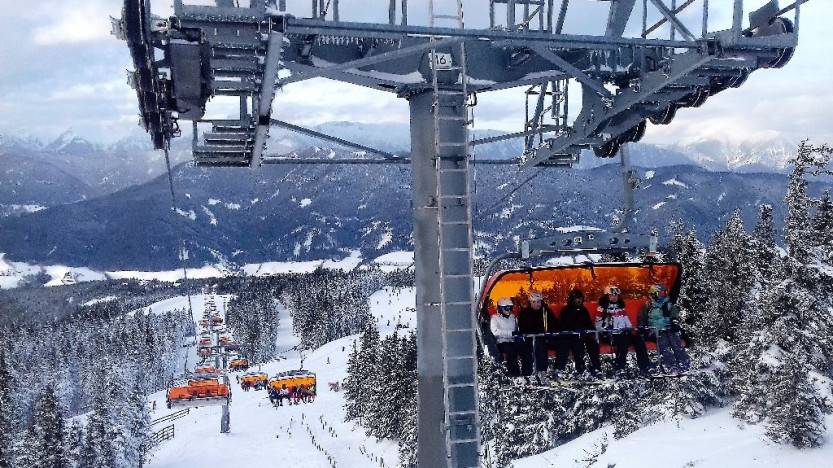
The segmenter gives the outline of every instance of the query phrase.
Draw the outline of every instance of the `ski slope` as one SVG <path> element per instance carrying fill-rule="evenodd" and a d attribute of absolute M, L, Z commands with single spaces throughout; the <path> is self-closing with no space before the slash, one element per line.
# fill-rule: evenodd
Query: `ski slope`
<path fill-rule="evenodd" d="M 393 467 L 398 465 L 398 448 L 395 442 L 367 437 L 360 426 L 344 422 L 343 393 L 330 391 L 327 384 L 345 379 L 348 356 L 357 334 L 327 344 L 303 355 L 303 368 L 316 372 L 318 379 L 318 397 L 313 404 L 272 408 L 264 391 L 243 392 L 235 379 L 241 373 L 232 373 L 231 434 L 220 434 L 221 407 L 195 408 L 185 418 L 174 421 L 176 438 L 164 442 L 154 450 L 147 466 L 156 468 L 215 467 L 273 467 L 288 462 L 296 466 L 315 468 L 352 467 Z M 699 418 L 664 421 L 641 429 L 620 440 L 614 439 L 610 426 L 597 430 L 547 452 L 515 461 L 514 468 L 567 467 L 666 468 L 671 467 L 723 468 L 782 467 L 822 468 L 833 466 L 833 416 L 827 416 L 827 443 L 819 449 L 799 450 L 767 441 L 763 426 L 748 426 L 731 417 L 730 408 L 716 408 Z M 413 288 L 398 290 L 387 288 L 373 294 L 369 300 L 371 312 L 378 320 L 381 335 L 388 335 L 397 327 L 411 329 L 415 327 L 415 293 Z M 279 358 L 259 368 L 271 374 L 300 367 L 301 356 L 297 349 L 298 339 L 292 333 L 291 318 L 286 310 L 280 309 Z M 182 297 L 165 300 L 148 308 L 161 314 L 169 307 L 182 307 L 188 300 Z M 150 397 L 156 402 L 155 418 L 172 413 L 165 406 L 165 392 L 158 392 Z M 608 446 L 593 465 L 586 460 L 589 454 L 598 454 L 605 435 Z M 194 296 L 195 315 L 202 313 L 203 296 Z M 221 314 L 225 315 L 224 300 L 217 298 L 216 302 Z M 171 423 L 156 425 L 156 431 Z"/>
<path fill-rule="evenodd" d="M 393 467 L 398 465 L 398 446 L 394 441 L 369 439 L 358 425 L 344 422 L 343 393 L 330 391 L 327 384 L 345 379 L 348 354 L 359 335 L 353 335 L 327 344 L 303 355 L 304 368 L 316 372 L 318 381 L 318 394 L 314 403 L 273 408 L 265 391 L 242 391 L 235 377 L 243 373 L 231 373 L 232 388 L 231 419 L 231 433 L 220 434 L 221 406 L 192 409 L 186 417 L 174 421 L 176 438 L 164 442 L 153 452 L 147 467 L 174 467 L 181 468 L 198 466 L 213 467 L 273 467 L 287 461 L 306 468 L 359 467 L 364 466 Z M 371 312 L 379 321 L 382 334 L 392 333 L 399 322 L 405 327 L 414 327 L 414 289 L 396 290 L 386 289 L 373 294 L 370 299 Z M 262 365 L 259 369 L 272 375 L 281 371 L 300 368 L 301 355 L 297 350 L 298 339 L 292 333 L 291 319 L 287 311 L 281 309 L 278 343 L 282 353 L 277 360 Z M 172 413 L 165 405 L 165 392 L 157 392 L 150 397 L 155 403 L 154 419 Z M 167 300 L 169 306 L 179 306 L 183 298 L 178 301 Z M 163 312 L 163 307 L 157 303 L 152 310 Z M 153 428 L 158 430 L 172 422 L 166 422 Z M 217 300 L 218 308 L 223 301 Z"/>
<path fill-rule="evenodd" d="M 775 444 L 764 437 L 764 427 L 759 425 L 746 425 L 731 416 L 731 407 L 712 410 L 700 418 L 661 422 L 641 429 L 620 440 L 613 439 L 613 429 L 608 427 L 584 435 L 568 443 L 541 454 L 514 461 L 514 468 L 565 467 L 574 467 L 659 468 L 669 467 L 730 468 L 830 468 L 833 463 L 833 416 L 826 416 L 826 444 L 819 448 L 799 450 L 791 446 Z M 591 454 L 598 454 L 606 436 L 608 445 L 606 452 L 598 457 L 596 463 L 591 465 L 583 461 Z"/>

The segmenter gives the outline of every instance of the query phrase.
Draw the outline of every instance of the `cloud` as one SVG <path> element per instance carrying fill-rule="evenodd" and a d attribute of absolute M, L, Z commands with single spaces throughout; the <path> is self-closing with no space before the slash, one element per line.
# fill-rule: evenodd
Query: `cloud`
<path fill-rule="evenodd" d="M 108 12 L 116 16 L 120 16 L 120 8 L 113 9 L 114 1 L 85 1 L 84 3 L 76 2 L 49 2 L 42 8 L 44 25 L 36 28 L 32 32 L 32 38 L 35 44 L 43 46 L 101 41 L 110 38 L 110 24 Z"/>
<path fill-rule="evenodd" d="M 135 93 L 125 84 L 124 69 L 133 68 L 126 45 L 109 35 L 109 16 L 120 16 L 122 0 L 88 0 L 82 1 L 44 0 L 34 3 L 6 1 L 0 20 L 0 62 L 12 65 L 0 67 L 0 130 L 15 130 L 48 138 L 71 126 L 82 136 L 97 140 L 110 140 L 135 132 L 137 108 Z M 728 90 L 710 99 L 702 108 L 681 110 L 672 125 L 649 128 L 645 141 L 660 143 L 725 136 L 740 139 L 833 137 L 829 122 L 833 121 L 833 95 L 828 80 L 833 74 L 833 62 L 825 59 L 829 47 L 827 18 L 833 17 L 833 2 L 815 1 L 803 7 L 800 45 L 793 61 L 783 70 L 760 70 L 742 88 Z M 303 125 L 313 125 L 333 120 L 363 122 L 409 122 L 408 103 L 388 93 L 321 79 L 291 85 L 276 95 L 274 113 L 278 118 Z M 513 132 L 523 128 L 525 96 L 520 89 L 481 94 L 475 116 L 477 129 L 494 128 Z M 566 33 L 600 33 L 606 21 L 608 3 L 595 0 L 572 0 Z M 340 0 L 343 20 L 387 22 L 387 0 Z M 488 9 L 485 0 L 464 0 L 467 28 L 480 28 L 488 26 Z M 730 2 L 711 2 L 712 28 L 724 26 L 731 17 Z M 427 2 L 410 1 L 409 23 L 427 24 Z M 236 105 L 218 99 L 210 103 L 210 112 L 226 115 L 236 113 Z M 309 16 L 310 0 L 288 0 L 290 11 L 299 16 Z M 154 1 L 154 13 L 163 16 L 171 14 L 169 2 Z M 457 0 L 438 0 L 439 10 L 453 12 Z M 692 13 L 684 18 L 692 31 L 699 32 L 698 16 Z M 642 24 L 638 5 L 629 29 L 635 32 Z M 763 4 L 766 0 L 746 0 L 747 10 Z M 502 4 L 497 7 L 497 17 L 505 17 Z M 580 94 L 573 94 L 571 104 L 578 105 Z M 573 106 L 570 113 L 575 116 L 578 110 Z"/>

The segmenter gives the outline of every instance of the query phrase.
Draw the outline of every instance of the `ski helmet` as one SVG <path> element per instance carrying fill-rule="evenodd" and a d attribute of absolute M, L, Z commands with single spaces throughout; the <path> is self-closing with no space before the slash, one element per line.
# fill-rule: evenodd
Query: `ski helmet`
<path fill-rule="evenodd" d="M 584 299 L 584 295 L 580 289 L 576 288 L 571 291 L 568 296 L 568 303 L 572 303 L 574 300 L 579 299 Z"/>
<path fill-rule="evenodd" d="M 530 301 L 543 301 L 543 296 L 540 292 L 536 291 L 532 291 L 531 290 L 528 296 Z"/>
<path fill-rule="evenodd" d="M 666 287 L 660 284 L 654 284 L 656 285 L 652 285 L 649 291 L 650 295 L 655 298 L 659 296 L 661 292 L 665 292 L 667 291 Z"/>
<path fill-rule="evenodd" d="M 613 285 L 609 285 L 605 287 L 604 292 L 607 295 L 620 295 L 621 293 L 621 289 L 617 286 Z"/>
<path fill-rule="evenodd" d="M 498 301 L 497 306 L 498 311 L 507 315 L 512 312 L 514 305 L 512 299 L 508 297 L 504 297 Z"/>

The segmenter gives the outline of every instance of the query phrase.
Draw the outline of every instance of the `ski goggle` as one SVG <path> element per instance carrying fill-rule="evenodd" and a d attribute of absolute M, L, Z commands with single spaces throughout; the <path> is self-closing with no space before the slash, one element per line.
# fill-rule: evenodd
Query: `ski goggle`
<path fill-rule="evenodd" d="M 509 305 L 504 305 L 506 306 L 499 306 L 497 307 L 498 311 L 502 312 L 503 313 L 511 312 L 513 310 L 513 306 Z"/>
<path fill-rule="evenodd" d="M 619 295 L 621 292 L 620 288 L 616 287 L 613 287 L 609 288 L 609 294 L 612 295 Z"/>

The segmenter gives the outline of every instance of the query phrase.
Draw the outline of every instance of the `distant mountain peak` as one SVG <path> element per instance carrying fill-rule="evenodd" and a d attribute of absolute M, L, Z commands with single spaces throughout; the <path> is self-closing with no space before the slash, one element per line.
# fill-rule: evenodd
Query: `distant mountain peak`
<path fill-rule="evenodd" d="M 96 152 L 99 150 L 98 146 L 78 135 L 71 129 L 67 129 L 54 140 L 47 145 L 45 149 L 49 151 L 67 154 L 87 154 L 92 152 Z"/>

